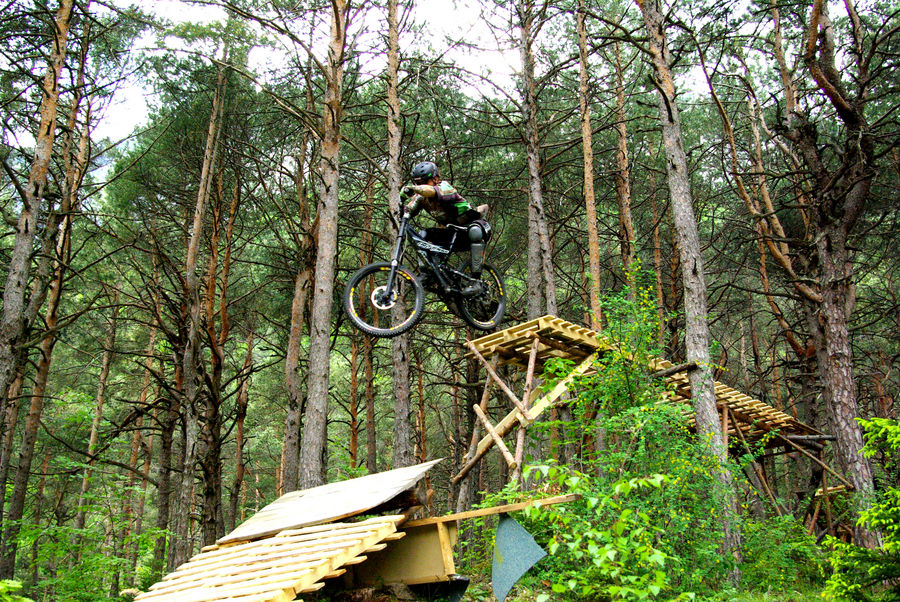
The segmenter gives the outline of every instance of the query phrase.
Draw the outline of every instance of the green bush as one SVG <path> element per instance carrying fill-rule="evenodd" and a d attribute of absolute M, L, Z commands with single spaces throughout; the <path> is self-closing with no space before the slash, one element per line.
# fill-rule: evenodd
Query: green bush
<path fill-rule="evenodd" d="M 11 593 L 18 591 L 22 588 L 22 583 L 14 580 L 0 580 L 0 602 L 34 602 L 29 598 L 28 598 Z"/>
<path fill-rule="evenodd" d="M 900 600 L 900 489 L 888 488 L 870 509 L 861 513 L 858 523 L 875 531 L 881 531 L 883 546 L 879 549 L 866 549 L 831 538 L 825 541 L 833 547 L 829 557 L 832 573 L 827 582 L 825 594 L 832 599 L 861 601 L 888 600 Z M 892 466 L 897 464 L 896 454 L 900 447 L 900 425 L 897 421 L 876 418 L 869 421 L 859 420 L 865 430 L 866 444 L 863 451 L 868 458 L 881 451 Z"/>
<path fill-rule="evenodd" d="M 798 587 L 807 589 L 820 584 L 824 555 L 815 540 L 793 516 L 785 516 L 758 520 L 747 519 L 743 525 L 743 541 L 742 588 L 751 591 L 786 591 Z"/>

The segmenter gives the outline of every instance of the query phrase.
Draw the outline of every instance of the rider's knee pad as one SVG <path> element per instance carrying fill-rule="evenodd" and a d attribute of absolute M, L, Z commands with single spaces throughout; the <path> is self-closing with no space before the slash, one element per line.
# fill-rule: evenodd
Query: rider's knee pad
<path fill-rule="evenodd" d="M 468 229 L 468 233 L 469 239 L 471 243 L 481 243 L 484 239 L 484 231 L 480 224 L 471 224 Z"/>

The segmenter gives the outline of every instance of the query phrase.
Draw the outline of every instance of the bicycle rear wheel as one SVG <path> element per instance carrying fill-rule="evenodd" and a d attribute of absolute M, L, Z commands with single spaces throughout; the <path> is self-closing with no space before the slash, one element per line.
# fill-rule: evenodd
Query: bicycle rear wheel
<path fill-rule="evenodd" d="M 354 326 L 363 332 L 376 337 L 389 338 L 397 336 L 409 330 L 423 318 L 424 290 L 421 284 L 407 268 L 400 266 L 396 269 L 392 292 L 387 295 L 386 286 L 391 267 L 389 263 L 381 262 L 365 266 L 352 275 L 345 288 L 343 296 L 344 311 Z"/>
<path fill-rule="evenodd" d="M 458 305 L 462 319 L 469 325 L 478 330 L 487 331 L 495 329 L 501 323 L 505 310 L 505 283 L 497 271 L 492 265 L 485 263 L 482 269 L 482 273 L 480 282 L 483 288 L 482 292 L 470 297 L 459 297 Z"/>

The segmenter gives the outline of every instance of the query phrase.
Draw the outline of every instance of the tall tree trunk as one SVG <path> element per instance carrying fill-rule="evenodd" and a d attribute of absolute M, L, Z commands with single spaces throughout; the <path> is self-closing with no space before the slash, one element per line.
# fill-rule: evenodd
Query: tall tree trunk
<path fill-rule="evenodd" d="M 58 312 L 68 265 L 71 260 L 71 236 L 73 215 L 78 208 L 77 187 L 83 176 L 86 163 L 88 127 L 86 122 L 80 139 L 78 156 L 74 160 L 67 154 L 65 160 L 68 189 L 64 191 L 63 200 L 56 219 L 48 221 L 47 230 L 55 230 L 62 221 L 61 230 L 52 254 L 53 274 L 49 289 L 45 322 L 47 330 L 39 346 L 40 357 L 32 391 L 29 409 L 25 424 L 17 469 L 8 516 L 9 524 L 0 543 L 0 578 L 11 578 L 14 571 L 19 523 L 23 516 L 25 497 L 43 405 L 52 354 L 57 338 Z M 69 128 L 74 130 L 81 98 L 80 92 L 73 103 L 69 118 Z M 37 282 L 26 312 L 29 316 L 38 311 L 38 298 L 44 296 L 37 292 Z M 84 81 L 84 56 L 77 77 L 79 92 Z M 10 391 L 21 390 L 21 380 L 16 388 L 4 386 L 2 394 L 6 396 Z M 49 232 L 45 240 L 45 249 L 49 246 L 52 236 Z M 13 431 L 4 434 L 11 439 Z M 66 20 L 71 17 L 71 7 Z M 46 167 L 44 167 L 44 179 L 46 179 Z M 82 52 L 86 55 L 86 45 Z"/>
<path fill-rule="evenodd" d="M 219 66 L 206 140 L 192 228 L 185 261 L 184 298 L 187 305 L 187 322 L 188 332 L 183 355 L 183 375 L 182 410 L 185 435 L 180 480 L 178 485 L 173 527 L 172 563 L 177 566 L 186 561 L 190 555 L 193 546 L 190 536 L 190 522 L 193 490 L 200 434 L 201 392 L 201 379 L 198 371 L 201 343 L 201 314 L 200 283 L 197 271 L 200 243 L 203 233 L 203 223 L 207 201 L 209 196 L 217 154 L 224 108 L 225 67 Z M 227 50 L 224 54 L 227 60 Z"/>
<path fill-rule="evenodd" d="M 31 257 L 37 224 L 40 219 L 54 143 L 59 96 L 59 77 L 65 64 L 67 40 L 73 11 L 73 0 L 61 0 L 53 25 L 53 33 L 46 72 L 43 82 L 40 109 L 40 124 L 35 135 L 35 150 L 21 211 L 11 252 L 7 278 L 3 294 L 3 308 L 0 317 L 0 417 L 4 414 L 8 399 L 7 394 L 15 375 L 23 334 L 28 326 L 23 319 L 25 292 L 28 283 L 31 265 Z"/>
<path fill-rule="evenodd" d="M 718 459 L 719 467 L 717 473 L 723 491 L 722 510 L 722 526 L 725 537 L 722 550 L 735 559 L 735 568 L 731 575 L 734 586 L 739 582 L 740 534 L 735 523 L 737 512 L 737 501 L 732 475 L 726 468 L 727 454 L 723 441 L 722 426 L 718 416 L 709 348 L 709 335 L 706 286 L 698 229 L 693 210 L 687 163 L 683 147 L 680 119 L 676 102 L 674 81 L 670 68 L 671 61 L 666 41 L 664 19 L 660 0 L 636 0 L 642 12 L 649 37 L 649 48 L 653 63 L 656 87 L 659 94 L 659 111 L 666 161 L 668 184 L 681 260 L 684 291 L 686 359 L 700 367 L 690 372 L 689 378 L 698 434 L 702 441 L 707 443 L 709 453 Z"/>
<path fill-rule="evenodd" d="M 634 284 L 632 268 L 635 258 L 635 238 L 631 210 L 631 194 L 626 115 L 625 106 L 624 73 L 621 54 L 621 43 L 616 39 L 615 46 L 616 106 L 616 128 L 618 136 L 618 150 L 616 156 L 616 186 L 618 210 L 620 228 L 619 236 L 623 270 L 630 288 L 629 297 L 634 298 Z"/>
<path fill-rule="evenodd" d="M 377 461 L 377 441 L 375 407 L 374 341 L 373 337 L 366 335 L 362 335 L 362 348 L 366 421 L 366 467 L 369 474 L 378 472 Z M 374 247 L 371 232 L 374 205 L 370 203 L 365 206 L 360 255 L 362 265 L 367 265 L 374 260 Z M 369 286 L 369 282 L 363 282 L 360 286 Z"/>
<path fill-rule="evenodd" d="M 535 77 L 535 63 L 533 44 L 543 24 L 534 20 L 534 8 L 532 0 L 524 0 L 515 7 L 518 12 L 520 31 L 520 51 L 522 63 L 522 81 L 524 137 L 528 170 L 529 222 L 527 315 L 530 319 L 541 316 L 542 296 L 548 314 L 557 314 L 555 277 L 553 273 L 551 242 L 547 225 L 543 195 L 540 156 L 540 139 L 537 110 L 537 83 Z"/>
<path fill-rule="evenodd" d="M 238 521 L 238 504 L 241 497 L 246 469 L 244 458 L 245 435 L 244 430 L 249 398 L 250 375 L 253 367 L 253 353 L 255 338 L 255 334 L 251 327 L 247 335 L 247 349 L 241 373 L 241 377 L 236 400 L 235 455 L 235 477 L 231 489 L 229 520 L 229 530 L 234 530 Z"/>
<path fill-rule="evenodd" d="M 313 275 L 315 235 L 310 224 L 309 203 L 306 192 L 304 173 L 306 159 L 305 150 L 296 157 L 297 167 L 294 178 L 297 198 L 300 233 L 299 266 L 295 276 L 291 315 L 291 322 L 285 362 L 285 376 L 289 399 L 288 409 L 285 420 L 281 470 L 282 474 L 282 484 L 281 493 L 297 490 L 299 471 L 300 440 L 301 418 L 304 404 L 303 381 L 298 370 L 302 353 L 302 339 L 303 327 L 307 320 L 307 307 Z M 306 143 L 300 147 L 306 149 Z"/>
<path fill-rule="evenodd" d="M 659 322 L 657 336 L 657 343 L 660 349 L 664 349 L 665 343 L 666 313 L 666 308 L 663 285 L 662 250 L 660 231 L 661 218 L 659 214 L 657 202 L 654 172 L 652 167 L 649 171 L 650 197 L 651 215 L 653 222 L 652 230 L 656 301 L 657 305 L 657 314 Z"/>
<path fill-rule="evenodd" d="M 579 60 L 579 103 L 581 119 L 581 128 L 583 163 L 583 182 L 588 238 L 589 264 L 590 270 L 586 277 L 590 301 L 591 327 L 598 332 L 602 327 L 602 311 L 600 301 L 600 262 L 599 239 L 595 200 L 593 154 L 589 83 L 587 37 L 585 21 L 585 0 L 578 0 L 576 16 L 576 23 L 578 38 Z"/>
<path fill-rule="evenodd" d="M 399 77 L 399 27 L 397 11 L 398 4 L 397 0 L 388 0 L 388 41 L 387 94 L 388 161 L 387 170 L 389 207 L 392 215 L 399 215 L 400 207 L 399 195 L 401 180 L 400 152 L 401 148 L 401 135 L 399 126 L 400 112 L 400 104 L 398 95 Z M 394 409 L 393 467 L 397 468 L 411 465 L 413 461 L 413 431 L 410 419 L 410 390 L 409 373 L 410 359 L 408 334 L 403 334 L 392 339 L 392 353 Z M 392 313 L 397 314 L 406 310 L 398 304 L 392 309 Z M 394 320 L 402 320 L 404 316 L 395 314 Z M 392 231 L 395 237 L 398 233 L 395 226 Z"/>
<path fill-rule="evenodd" d="M 342 107 L 343 66 L 350 0 L 334 0 L 331 4 L 332 13 L 331 32 L 325 77 L 326 85 L 323 115 L 320 172 L 321 186 L 317 211 L 318 231 L 314 292 L 311 314 L 309 363 L 314 369 L 310 371 L 307 401 L 300 454 L 300 488 L 307 488 L 323 484 L 325 469 L 323 458 L 327 442 L 328 389 L 330 369 L 330 338 L 336 256 L 340 134 Z"/>
<path fill-rule="evenodd" d="M 854 377 L 851 335 L 848 322 L 855 304 L 854 274 L 851 235 L 869 200 L 869 192 L 876 175 L 873 133 L 864 113 L 872 80 L 868 78 L 868 63 L 874 53 L 862 51 L 862 26 L 851 0 L 844 2 L 857 46 L 850 53 L 860 82 L 855 98 L 845 90 L 841 73 L 836 67 L 833 33 L 824 0 L 816 0 L 811 11 L 804 60 L 817 85 L 832 104 L 843 126 L 844 144 L 840 154 L 840 164 L 829 170 L 821 148 L 811 127 L 798 127 L 788 134 L 797 146 L 813 181 L 812 238 L 816 247 L 821 306 L 807 302 L 807 322 L 816 345 L 816 358 L 827 415 L 835 438 L 835 457 L 858 493 L 854 507 L 857 513 L 867 508 L 874 488 L 872 469 L 862 452 L 863 442 L 862 431 L 856 420 L 860 416 Z M 857 524 L 855 536 L 859 544 L 874 548 L 878 543 L 878 536 Z"/>

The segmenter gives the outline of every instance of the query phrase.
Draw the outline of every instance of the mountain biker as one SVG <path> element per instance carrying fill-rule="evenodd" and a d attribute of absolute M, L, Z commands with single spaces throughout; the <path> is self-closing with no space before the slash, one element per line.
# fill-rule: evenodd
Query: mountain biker
<path fill-rule="evenodd" d="M 448 182 L 441 179 L 437 165 L 430 161 L 424 161 L 415 165 L 411 173 L 412 185 L 404 186 L 401 191 L 401 201 L 410 199 L 408 204 L 401 210 L 414 217 L 423 207 L 440 227 L 426 229 L 426 240 L 435 244 L 446 247 L 450 244 L 452 233 L 445 227 L 449 224 L 467 227 L 467 236 L 461 236 L 455 241 L 453 251 L 461 251 L 470 250 L 471 274 L 475 279 L 480 279 L 483 263 L 485 245 L 490 238 L 491 228 L 485 218 L 489 206 L 484 204 L 475 208 Z M 461 292 L 462 296 L 472 296 L 480 291 L 480 287 L 474 285 L 463 288 Z"/>

